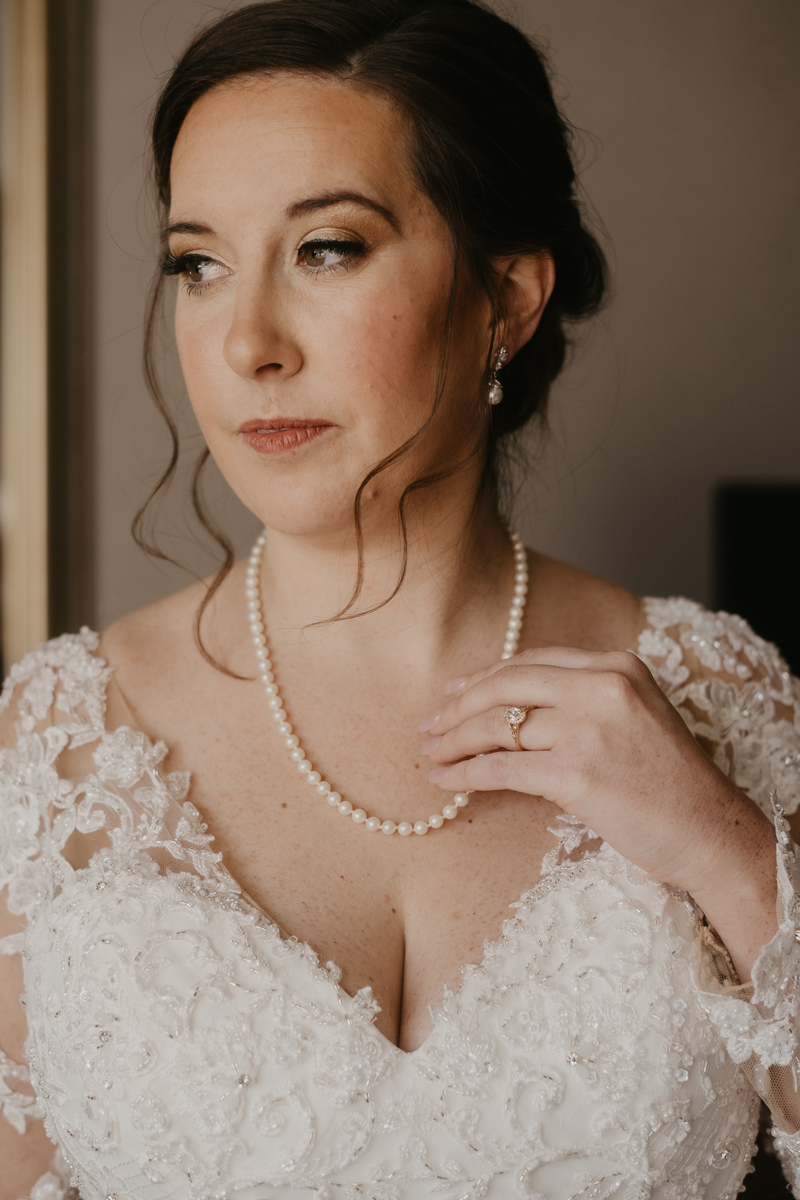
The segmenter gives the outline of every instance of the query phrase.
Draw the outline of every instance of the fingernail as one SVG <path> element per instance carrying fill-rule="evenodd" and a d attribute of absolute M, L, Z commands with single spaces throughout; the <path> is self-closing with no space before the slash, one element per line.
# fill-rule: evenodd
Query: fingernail
<path fill-rule="evenodd" d="M 438 720 L 441 713 L 441 709 L 437 709 L 423 718 L 419 727 L 420 732 L 426 732 L 432 729 Z"/>
<path fill-rule="evenodd" d="M 446 694 L 453 694 L 462 690 L 468 681 L 468 676 L 461 676 L 463 677 L 458 677 L 446 683 L 444 690 Z"/>
<path fill-rule="evenodd" d="M 425 755 L 430 755 L 437 749 L 442 740 L 439 736 L 428 739 L 424 742 L 420 748 L 420 754 Z"/>
<path fill-rule="evenodd" d="M 434 783 L 441 783 L 446 781 L 450 772 L 449 767 L 434 767 L 429 773 L 427 781 Z"/>

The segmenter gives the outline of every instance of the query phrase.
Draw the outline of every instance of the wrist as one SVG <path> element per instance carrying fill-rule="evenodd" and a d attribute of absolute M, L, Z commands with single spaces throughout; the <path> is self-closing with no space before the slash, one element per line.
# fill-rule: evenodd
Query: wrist
<path fill-rule="evenodd" d="M 743 982 L 749 980 L 751 968 L 761 949 L 773 937 L 778 925 L 776 913 L 777 896 L 776 839 L 774 828 L 766 816 L 739 789 L 733 789 L 727 801 L 725 826 L 709 846 L 700 845 L 696 862 L 684 886 L 721 937 Z"/>

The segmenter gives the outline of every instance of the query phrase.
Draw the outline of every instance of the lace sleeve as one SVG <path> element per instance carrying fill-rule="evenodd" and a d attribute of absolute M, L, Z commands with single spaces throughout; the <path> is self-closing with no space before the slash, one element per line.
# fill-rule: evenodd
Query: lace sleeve
<path fill-rule="evenodd" d="M 762 950 L 752 969 L 752 982 L 740 985 L 724 947 L 707 931 L 699 962 L 703 1004 L 734 1062 L 742 1064 L 753 1085 L 772 1112 L 776 1148 L 795 1195 L 800 1197 L 800 863 L 785 816 L 800 807 L 800 682 L 792 677 L 775 647 L 757 637 L 742 619 L 725 613 L 713 614 L 686 600 L 647 601 L 648 625 L 640 640 L 640 653 L 685 721 L 716 762 L 776 823 L 779 932 Z"/>
<path fill-rule="evenodd" d="M 65 747 L 95 738 L 103 723 L 103 663 L 87 652 L 96 648 L 97 637 L 85 630 L 80 636 L 58 639 L 29 655 L 11 670 L 0 698 L 0 1118 L 0 1156 L 3 1164 L 2 1195 L 28 1194 L 32 1200 L 64 1200 L 72 1193 L 65 1164 L 41 1126 L 42 1110 L 32 1088 L 25 1050 L 26 1024 L 20 996 L 23 991 L 22 957 L 25 953 L 26 927 L 39 893 L 40 849 L 48 818 L 72 786 L 57 773 L 56 760 Z"/>

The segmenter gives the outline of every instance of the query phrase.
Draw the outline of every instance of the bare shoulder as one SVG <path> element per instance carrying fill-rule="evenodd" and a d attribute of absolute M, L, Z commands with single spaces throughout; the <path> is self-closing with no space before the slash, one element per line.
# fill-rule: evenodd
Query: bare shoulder
<path fill-rule="evenodd" d="M 193 641 L 192 632 L 196 613 L 203 597 L 204 587 L 198 583 L 126 615 L 118 620 L 101 634 L 99 652 L 118 672 L 125 675 L 153 671 L 160 673 L 172 669 L 178 660 L 185 657 Z"/>
<path fill-rule="evenodd" d="M 530 587 L 526 618 L 526 640 L 530 644 L 560 644 L 602 651 L 627 650 L 635 649 L 646 619 L 641 598 L 619 585 L 532 550 L 529 555 Z"/>
<path fill-rule="evenodd" d="M 191 697 L 193 713 L 197 714 L 208 697 L 218 695 L 231 682 L 218 665 L 237 673 L 242 669 L 241 655 L 248 651 L 245 612 L 241 599 L 240 575 L 244 567 L 237 563 L 209 604 L 203 619 L 203 647 L 218 666 L 213 665 L 200 650 L 196 636 L 197 618 L 209 581 L 202 581 L 121 618 L 101 635 L 99 651 L 115 672 L 108 690 L 109 724 L 133 723 L 151 733 L 173 728 Z"/>

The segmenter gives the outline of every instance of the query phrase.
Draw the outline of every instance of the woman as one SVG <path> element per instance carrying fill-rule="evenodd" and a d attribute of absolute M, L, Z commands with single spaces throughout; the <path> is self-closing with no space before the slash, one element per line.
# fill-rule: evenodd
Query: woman
<path fill-rule="evenodd" d="M 1 881 L 5 888 L 2 996 L 4 1198 L 60 1196 L 69 1179 L 84 1198 L 123 1197 L 726 1197 L 735 1195 L 751 1159 L 760 1094 L 771 1104 L 788 1171 L 800 1157 L 795 1087 L 797 943 L 792 894 L 795 855 L 779 808 L 777 855 L 770 794 L 794 810 L 800 757 L 797 688 L 776 653 L 736 618 L 711 615 L 689 601 L 647 601 L 522 548 L 497 509 L 502 440 L 541 410 L 564 357 L 564 323 L 593 311 L 603 295 L 603 257 L 579 217 L 568 139 L 538 54 L 512 26 L 468 0 L 280 0 L 239 10 L 200 35 L 179 61 L 160 98 L 153 129 L 157 182 L 165 210 L 164 274 L 178 276 L 176 336 L 188 391 L 208 446 L 230 485 L 266 527 L 248 561 L 95 634 L 56 638 L 12 670 L 4 696 Z M 25 1091 L 26 1056 L 37 1099 Z"/>

